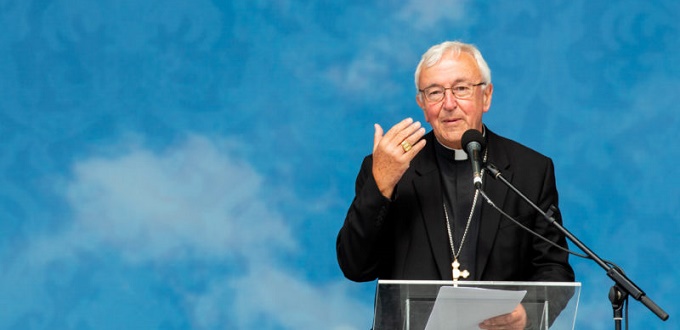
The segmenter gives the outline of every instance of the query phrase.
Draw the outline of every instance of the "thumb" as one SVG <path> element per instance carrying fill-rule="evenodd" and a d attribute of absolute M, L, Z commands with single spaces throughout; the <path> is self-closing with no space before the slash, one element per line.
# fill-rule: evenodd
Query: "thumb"
<path fill-rule="evenodd" d="M 378 123 L 374 124 L 375 131 L 374 134 L 374 140 L 373 151 L 375 151 L 377 147 L 380 140 L 382 139 L 383 135 L 383 130 L 382 128 Z"/>

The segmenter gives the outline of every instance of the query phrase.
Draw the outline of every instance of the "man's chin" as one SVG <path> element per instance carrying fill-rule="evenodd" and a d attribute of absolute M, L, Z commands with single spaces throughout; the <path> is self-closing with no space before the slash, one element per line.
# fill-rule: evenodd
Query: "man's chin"
<path fill-rule="evenodd" d="M 462 149 L 461 144 L 461 139 L 463 132 L 460 132 L 457 131 L 453 132 L 447 132 L 443 134 L 438 134 L 434 133 L 440 143 L 447 147 L 455 149 Z"/>

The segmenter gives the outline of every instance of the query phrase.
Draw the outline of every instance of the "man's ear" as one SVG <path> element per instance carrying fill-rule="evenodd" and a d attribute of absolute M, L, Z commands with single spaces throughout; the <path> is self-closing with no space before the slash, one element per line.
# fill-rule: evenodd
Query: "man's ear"
<path fill-rule="evenodd" d="M 487 112 L 489 109 L 491 104 L 493 91 L 493 84 L 490 83 L 483 91 L 484 96 L 483 100 L 484 112 Z"/>
<path fill-rule="evenodd" d="M 427 112 L 424 110 L 426 109 L 425 104 L 423 101 L 423 98 L 421 93 L 417 93 L 415 97 L 418 105 L 423 111 L 426 122 L 429 122 L 429 120 Z"/>

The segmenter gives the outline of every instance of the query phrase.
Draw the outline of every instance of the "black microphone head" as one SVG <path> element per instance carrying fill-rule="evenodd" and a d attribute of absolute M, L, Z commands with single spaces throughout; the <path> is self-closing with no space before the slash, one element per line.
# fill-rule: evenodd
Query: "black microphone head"
<path fill-rule="evenodd" d="M 480 150 L 484 149 L 485 145 L 485 140 L 482 133 L 479 131 L 474 129 L 470 129 L 466 131 L 465 131 L 463 135 L 462 134 L 461 143 L 463 149 L 469 152 L 468 149 L 469 144 L 475 142 L 479 144 L 480 148 Z"/>

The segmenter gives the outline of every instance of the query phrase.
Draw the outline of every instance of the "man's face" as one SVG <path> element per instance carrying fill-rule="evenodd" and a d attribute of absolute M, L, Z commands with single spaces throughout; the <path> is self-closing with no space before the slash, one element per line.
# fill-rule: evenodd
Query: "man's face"
<path fill-rule="evenodd" d="M 464 132 L 469 129 L 476 129 L 482 132 L 482 116 L 490 107 L 493 89 L 493 85 L 489 84 L 483 89 L 484 85 L 473 87 L 472 95 L 464 99 L 456 99 L 450 90 L 446 90 L 444 97 L 441 101 L 435 102 L 428 101 L 421 92 L 416 98 L 417 102 L 424 112 L 425 119 L 432 127 L 435 135 L 440 142 L 450 148 L 461 149 L 461 138 Z M 438 86 L 449 88 L 462 84 L 476 85 L 484 80 L 472 55 L 462 52 L 456 58 L 449 52 L 444 54 L 437 64 L 428 68 L 422 68 L 417 86 L 422 90 L 432 86 Z"/>

